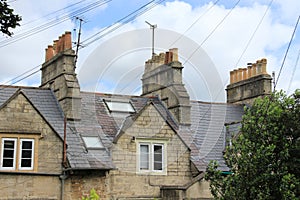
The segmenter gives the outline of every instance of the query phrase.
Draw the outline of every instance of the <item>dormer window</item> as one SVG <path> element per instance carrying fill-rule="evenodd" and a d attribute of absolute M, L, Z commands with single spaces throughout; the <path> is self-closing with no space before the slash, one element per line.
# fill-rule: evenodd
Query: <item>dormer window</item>
<path fill-rule="evenodd" d="M 86 148 L 91 149 L 93 149 L 104 148 L 104 147 L 98 136 L 83 136 L 82 138 L 86 147 Z"/>
<path fill-rule="evenodd" d="M 105 103 L 107 107 L 110 112 L 124 112 L 131 113 L 135 112 L 134 108 L 133 107 L 129 101 L 125 101 L 111 100 L 104 100 Z"/>

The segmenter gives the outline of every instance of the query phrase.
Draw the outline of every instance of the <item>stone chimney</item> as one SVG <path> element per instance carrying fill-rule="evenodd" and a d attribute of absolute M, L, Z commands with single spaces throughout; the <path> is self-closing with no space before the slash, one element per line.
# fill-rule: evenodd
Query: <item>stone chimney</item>
<path fill-rule="evenodd" d="M 247 68 L 240 68 L 230 71 L 230 83 L 227 87 L 227 103 L 235 103 L 252 104 L 255 98 L 259 97 L 263 97 L 271 94 L 272 90 L 272 79 L 270 75 L 266 72 L 267 59 L 264 58 L 255 62 L 257 63 L 249 63 Z"/>
<path fill-rule="evenodd" d="M 142 79 L 142 96 L 159 96 L 169 110 L 174 116 L 178 123 L 182 125 L 191 125 L 190 114 L 191 107 L 190 104 L 190 98 L 186 89 L 182 81 L 182 72 L 183 66 L 178 60 L 178 48 L 172 48 L 168 52 L 157 55 L 153 55 L 152 58 L 147 61 L 146 60 L 144 73 Z"/>
<path fill-rule="evenodd" d="M 72 51 L 71 32 L 65 32 L 59 39 L 54 41 L 53 45 L 49 45 L 46 49 L 45 61 L 42 66 L 41 71 L 42 71 L 41 86 L 39 87 L 47 88 L 51 88 L 59 102 L 68 120 L 79 120 L 80 118 L 81 99 L 80 94 L 80 88 L 78 80 L 76 76 L 75 69 L 75 64 L 74 60 L 76 55 L 73 49 Z"/>

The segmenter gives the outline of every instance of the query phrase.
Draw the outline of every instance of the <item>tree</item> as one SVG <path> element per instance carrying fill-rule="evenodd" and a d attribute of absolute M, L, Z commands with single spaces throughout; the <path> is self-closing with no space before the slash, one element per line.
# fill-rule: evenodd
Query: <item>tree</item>
<path fill-rule="evenodd" d="M 232 143 L 232 145 L 227 147 L 224 156 L 226 163 L 231 170 L 230 175 L 222 175 L 221 171 L 217 170 L 218 164 L 214 161 L 209 164 L 206 175 L 206 180 L 210 180 L 210 188 L 213 196 L 217 199 L 299 199 L 300 195 L 299 185 L 300 179 L 300 103 L 300 91 L 298 90 L 293 95 L 288 96 L 282 92 L 278 92 L 268 97 L 256 99 L 253 105 L 249 108 L 245 108 L 245 114 L 242 120 L 240 133 L 236 137 Z"/>
<path fill-rule="evenodd" d="M 84 197 L 83 195 L 82 200 L 99 200 L 100 198 L 95 189 L 91 189 L 90 191 L 90 195 L 88 197 Z"/>
<path fill-rule="evenodd" d="M 14 11 L 13 9 L 9 8 L 9 6 L 6 1 L 7 0 L 0 0 L 0 31 L 5 34 L 9 36 L 11 36 L 13 33 L 8 29 L 11 28 L 15 28 L 20 25 L 19 23 L 22 19 L 20 16 L 13 13 Z"/>

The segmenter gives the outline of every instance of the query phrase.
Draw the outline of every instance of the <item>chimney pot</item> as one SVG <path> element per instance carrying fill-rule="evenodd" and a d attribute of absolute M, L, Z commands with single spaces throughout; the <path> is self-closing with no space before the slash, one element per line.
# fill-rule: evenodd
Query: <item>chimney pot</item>
<path fill-rule="evenodd" d="M 234 83 L 235 82 L 234 77 L 234 71 L 230 71 L 230 84 Z"/>
<path fill-rule="evenodd" d="M 171 62 L 174 61 L 178 61 L 178 48 L 173 48 L 168 50 L 172 53 L 172 58 Z"/>
<path fill-rule="evenodd" d="M 248 78 L 247 69 L 248 68 L 243 68 L 242 70 L 243 76 L 243 80 L 246 80 Z"/>
<path fill-rule="evenodd" d="M 65 48 L 65 50 L 73 48 L 72 47 L 71 32 L 67 31 L 65 33 L 64 43 L 66 44 L 64 44 Z"/>
<path fill-rule="evenodd" d="M 248 79 L 249 78 L 253 77 L 252 76 L 252 64 L 250 65 L 248 65 L 247 70 Z"/>
<path fill-rule="evenodd" d="M 256 63 L 253 63 L 252 66 L 252 76 L 256 76 L 257 74 L 257 67 Z"/>
<path fill-rule="evenodd" d="M 47 61 L 51 59 L 54 55 L 53 46 L 51 45 L 50 44 L 46 50 L 46 54 L 45 61 Z"/>

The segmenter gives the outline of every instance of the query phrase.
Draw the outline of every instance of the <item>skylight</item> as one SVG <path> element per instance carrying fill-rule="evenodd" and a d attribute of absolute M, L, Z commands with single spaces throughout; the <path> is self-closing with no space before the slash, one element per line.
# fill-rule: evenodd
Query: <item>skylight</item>
<path fill-rule="evenodd" d="M 130 102 L 113 101 L 105 101 L 106 104 L 109 110 L 111 111 L 128 112 L 135 112 L 135 111 Z"/>
<path fill-rule="evenodd" d="M 104 147 L 100 140 L 98 136 L 86 136 L 82 137 L 82 138 L 85 144 L 86 148 L 102 148 Z"/>

